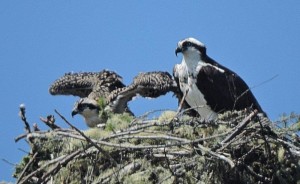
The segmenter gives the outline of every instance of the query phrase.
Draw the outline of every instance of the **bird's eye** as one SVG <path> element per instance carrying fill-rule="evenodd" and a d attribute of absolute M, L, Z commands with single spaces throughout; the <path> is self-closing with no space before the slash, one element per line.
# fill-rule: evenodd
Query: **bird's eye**
<path fill-rule="evenodd" d="M 191 46 L 192 45 L 189 41 L 188 43 L 187 41 L 186 46 Z"/>

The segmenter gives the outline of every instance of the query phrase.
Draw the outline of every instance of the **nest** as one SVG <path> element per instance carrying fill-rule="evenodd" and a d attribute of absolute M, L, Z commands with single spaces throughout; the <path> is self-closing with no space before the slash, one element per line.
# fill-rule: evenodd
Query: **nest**
<path fill-rule="evenodd" d="M 56 111 L 58 116 L 72 128 L 65 129 L 55 125 L 54 115 L 41 120 L 49 126 L 49 130 L 42 131 L 35 126 L 34 130 L 30 129 L 25 117 L 25 109 L 21 108 L 21 117 L 25 125 L 27 132 L 17 137 L 16 141 L 26 138 L 31 148 L 30 154 L 25 156 L 16 169 L 14 176 L 18 179 L 17 183 L 45 183 L 49 182 L 58 183 L 295 183 L 300 182 L 300 141 L 297 134 L 299 130 L 299 116 L 281 121 L 280 127 L 266 118 L 258 115 L 256 111 L 237 111 L 220 114 L 218 120 L 214 122 L 204 122 L 196 118 L 171 111 L 163 111 L 158 118 L 149 117 L 150 113 L 136 119 L 126 114 L 117 114 L 111 115 L 104 129 L 95 128 L 84 131 L 79 130 L 64 118 L 60 113 Z"/>

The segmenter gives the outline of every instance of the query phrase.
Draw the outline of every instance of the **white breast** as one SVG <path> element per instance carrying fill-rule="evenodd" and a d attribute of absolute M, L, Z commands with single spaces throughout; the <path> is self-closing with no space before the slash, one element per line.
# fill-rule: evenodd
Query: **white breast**
<path fill-rule="evenodd" d="M 193 73 L 192 72 L 188 72 L 188 68 L 184 62 L 179 65 L 176 66 L 177 72 L 178 75 L 180 88 L 183 94 L 187 93 L 186 97 L 185 99 L 188 104 L 197 111 L 202 119 L 208 121 L 213 120 L 217 118 L 217 113 L 215 112 L 208 106 L 203 94 L 201 93 L 196 85 L 196 80 L 198 80 L 192 76 L 197 76 L 197 74 L 203 65 L 199 64 L 195 69 L 194 73 L 189 75 L 189 73 Z"/>
<path fill-rule="evenodd" d="M 191 77 L 189 77 L 189 81 L 188 90 L 189 88 L 186 98 L 187 103 L 197 111 L 202 119 L 208 121 L 213 120 L 217 118 L 217 113 L 213 111 L 212 110 L 207 104 L 207 102 L 205 99 L 203 94 L 201 93 L 196 85 L 196 79 L 194 79 Z"/>
<path fill-rule="evenodd" d="M 88 109 L 85 109 L 82 113 L 83 116 L 88 127 L 95 127 L 99 124 L 104 123 L 100 117 L 99 118 L 99 114 L 98 111 L 96 109 L 92 110 Z"/>

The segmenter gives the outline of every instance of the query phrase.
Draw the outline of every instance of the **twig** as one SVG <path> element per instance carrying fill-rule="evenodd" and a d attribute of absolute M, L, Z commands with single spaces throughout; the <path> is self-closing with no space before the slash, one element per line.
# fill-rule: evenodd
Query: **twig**
<path fill-rule="evenodd" d="M 151 136 L 153 135 L 145 136 L 131 136 L 127 135 L 129 136 L 124 136 L 117 138 L 120 139 L 135 139 L 133 138 L 140 139 L 158 139 L 171 140 L 173 141 L 186 142 L 190 140 L 186 139 L 185 139 L 177 137 L 167 135 L 163 135 Z"/>
<path fill-rule="evenodd" d="M 236 137 L 232 139 L 226 143 L 221 146 L 223 147 L 218 148 L 217 146 L 216 150 L 213 151 L 220 152 L 226 148 L 230 145 L 234 143 L 233 142 L 237 141 L 238 140 L 242 137 L 243 137 L 246 132 L 245 130 L 243 133 L 242 131 L 239 135 L 235 136 Z"/>
<path fill-rule="evenodd" d="M 250 120 L 259 112 L 255 109 L 252 113 L 243 120 L 240 124 L 236 126 L 235 130 L 222 141 L 221 144 L 224 144 L 228 142 L 241 132 L 247 125 L 250 121 Z"/>
<path fill-rule="evenodd" d="M 260 145 L 253 147 L 245 154 L 239 158 L 238 157 L 238 162 L 242 162 L 240 161 L 244 162 L 247 156 L 251 154 L 252 152 L 262 146 Z"/>
<path fill-rule="evenodd" d="M 189 91 L 189 88 L 188 88 L 183 95 L 182 99 L 180 100 L 179 107 L 178 106 L 177 114 L 182 110 L 183 104 Z"/>
<path fill-rule="evenodd" d="M 222 155 L 212 151 L 209 149 L 205 147 L 200 144 L 198 144 L 198 145 L 199 149 L 205 152 L 205 153 L 209 153 L 209 154 L 218 158 L 225 161 L 229 164 L 231 168 L 234 168 L 235 166 L 234 162 L 230 159 Z M 194 148 L 197 149 L 198 149 L 198 148 Z"/>
<path fill-rule="evenodd" d="M 96 141 L 94 141 L 88 137 L 80 130 L 74 126 L 68 121 L 67 121 L 65 117 L 60 114 L 56 109 L 55 111 L 68 125 L 79 133 L 86 141 L 90 143 L 94 146 L 102 153 L 113 161 L 114 164 L 117 165 L 117 162 L 105 151 L 94 142 Z"/>
<path fill-rule="evenodd" d="M 173 174 L 170 175 L 162 179 L 158 184 L 162 184 L 163 182 L 167 180 L 173 176 Z"/>
<path fill-rule="evenodd" d="M 35 159 L 38 154 L 38 152 L 36 152 L 29 161 L 24 168 L 19 176 L 19 177 L 16 183 L 19 183 L 23 177 L 25 173 L 29 167 Z"/>
<path fill-rule="evenodd" d="M 92 140 L 84 134 L 84 133 L 74 126 L 63 116 L 56 110 L 55 111 L 60 117 L 62 119 L 72 128 L 78 132 L 81 136 L 85 138 L 86 142 L 87 141 L 98 149 L 100 152 L 111 160 L 115 166 L 118 166 L 117 162 L 104 150 L 99 146 Z M 118 177 L 117 174 L 116 177 Z"/>
<path fill-rule="evenodd" d="M 141 163 L 134 161 L 132 163 L 128 164 L 118 171 L 120 177 L 123 178 L 124 175 L 129 175 L 133 173 L 139 169 L 141 169 L 139 168 L 143 165 Z"/>
<path fill-rule="evenodd" d="M 39 179 L 39 182 L 44 181 L 46 180 L 48 176 L 56 174 L 60 169 L 60 168 L 64 166 L 74 158 L 76 158 L 74 157 L 78 155 L 83 151 L 87 149 L 85 148 L 81 150 L 78 150 L 67 156 L 62 160 L 60 161 L 54 166 L 46 173 Z"/>
<path fill-rule="evenodd" d="M 267 183 L 271 182 L 271 179 L 263 176 L 259 174 L 254 171 L 253 170 L 250 166 L 242 164 L 247 171 L 252 175 L 258 179 L 264 182 L 269 182 Z"/>
<path fill-rule="evenodd" d="M 135 161 L 133 162 L 128 164 L 122 167 L 121 167 L 117 169 L 119 170 L 115 171 L 119 173 L 119 176 L 125 175 L 129 175 L 134 172 L 138 170 L 142 166 L 141 163 Z M 111 177 L 111 176 L 115 174 L 115 172 L 112 173 L 104 177 L 101 177 L 101 175 L 97 178 L 94 180 L 92 184 L 104 183 L 108 183 L 110 181 Z"/>
<path fill-rule="evenodd" d="M 88 152 L 90 151 L 85 151 L 91 147 L 89 145 L 88 147 L 78 150 L 68 155 L 63 155 L 51 160 L 45 164 L 41 166 L 36 170 L 25 177 L 20 183 L 27 183 L 28 180 L 33 178 L 33 176 L 42 171 L 46 168 L 50 167 L 50 165 L 57 163 L 52 169 L 45 174 L 43 176 L 43 180 L 39 179 L 35 182 L 43 182 L 47 181 L 46 175 L 47 176 L 48 176 L 54 172 L 60 171 L 57 168 L 65 165 L 70 161 L 76 158 L 81 154 L 84 156 L 90 153 Z"/>
<path fill-rule="evenodd" d="M 37 123 L 34 123 L 33 126 L 33 131 L 40 131 L 40 129 L 38 127 Z"/>
<path fill-rule="evenodd" d="M 23 149 L 19 148 L 17 149 L 27 154 L 31 154 L 29 152 Z"/>
<path fill-rule="evenodd" d="M 23 121 L 25 125 L 25 129 L 27 133 L 31 133 L 30 126 L 28 122 L 27 121 L 25 114 L 25 105 L 23 104 L 21 104 L 19 108 L 20 108 L 20 110 L 19 115 L 22 121 Z"/>
<path fill-rule="evenodd" d="M 244 91 L 241 95 L 236 98 L 236 102 L 237 101 L 244 95 L 249 91 L 253 89 L 262 85 L 271 81 L 280 75 L 278 74 L 275 75 L 269 79 L 266 80 L 258 84 L 251 87 Z"/>
<path fill-rule="evenodd" d="M 54 163 L 58 162 L 62 160 L 64 160 L 71 161 L 65 158 L 68 158 L 71 154 L 74 157 L 85 150 L 86 149 L 80 149 L 82 150 L 78 150 L 69 155 L 66 156 L 64 155 L 52 160 L 40 167 L 36 170 L 28 175 L 21 181 L 20 180 L 19 184 L 28 183 L 28 180 L 38 173 L 40 172 L 50 165 Z M 39 178 L 40 184 L 41 182 Z"/>
<path fill-rule="evenodd" d="M 109 136 L 105 137 L 99 140 L 108 140 L 114 138 L 121 137 L 122 136 L 135 134 L 145 131 L 143 130 L 139 130 L 135 131 L 129 131 L 116 133 Z"/>
<path fill-rule="evenodd" d="M 17 165 L 15 164 L 14 164 L 3 158 L 2 157 L 2 161 L 10 165 L 15 167 Z"/>
<path fill-rule="evenodd" d="M 173 174 L 171 175 L 175 176 L 175 172 L 171 169 L 170 164 L 169 158 L 167 154 L 165 149 L 167 148 L 164 148 L 164 155 L 163 155 L 166 161 L 168 168 L 168 170 Z M 154 155 L 155 157 L 155 154 Z"/>
<path fill-rule="evenodd" d="M 283 140 L 279 138 L 273 140 L 277 140 L 277 141 L 282 143 L 286 145 L 288 147 L 289 147 L 290 152 L 294 154 L 293 155 L 300 157 L 300 148 L 296 146 L 289 142 Z"/>
<path fill-rule="evenodd" d="M 139 150 L 142 149 L 149 149 L 162 148 L 167 147 L 180 146 L 197 143 L 203 141 L 213 139 L 215 138 L 224 136 L 230 133 L 231 132 L 226 132 L 224 133 L 223 133 L 215 135 L 208 137 L 191 140 L 184 142 L 174 143 L 170 144 L 150 145 L 139 145 L 121 144 L 117 144 L 105 141 L 100 140 L 96 140 L 88 138 L 92 143 L 90 143 L 94 146 L 95 144 L 99 147 L 97 144 L 105 145 L 106 146 L 118 148 L 133 149 Z M 84 136 L 80 135 L 77 135 L 73 133 L 70 133 L 62 131 L 54 131 L 53 130 L 52 135 L 48 135 L 47 136 L 48 132 L 34 132 L 27 135 L 27 137 L 31 138 L 32 137 L 46 138 L 50 136 L 53 136 L 53 133 L 55 133 L 62 136 L 69 137 L 81 140 L 88 140 Z"/>
<path fill-rule="evenodd" d="M 55 124 L 55 119 L 53 115 L 48 115 L 46 119 L 42 117 L 40 117 L 40 120 L 53 130 L 56 129 L 60 129 L 60 127 Z"/>
<path fill-rule="evenodd" d="M 153 114 L 157 112 L 160 112 L 169 110 L 171 109 L 160 109 L 158 110 L 154 110 L 147 112 L 136 118 L 136 120 L 143 119 L 144 119 L 151 114 Z"/>
<path fill-rule="evenodd" d="M 271 156 L 271 149 L 270 145 L 267 140 L 266 136 L 263 129 L 264 129 L 264 128 L 261 121 L 260 122 L 260 118 L 258 118 L 258 120 L 261 130 L 261 134 L 263 138 L 265 144 L 265 148 L 267 151 L 267 155 L 270 156 Z"/>
<path fill-rule="evenodd" d="M 22 139 L 26 137 L 28 134 L 29 133 L 24 133 L 26 134 L 22 134 L 15 138 L 15 142 L 17 142 Z"/>

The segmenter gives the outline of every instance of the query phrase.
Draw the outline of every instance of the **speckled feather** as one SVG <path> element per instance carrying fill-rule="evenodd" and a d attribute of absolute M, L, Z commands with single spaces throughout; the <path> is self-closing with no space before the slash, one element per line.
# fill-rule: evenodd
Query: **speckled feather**
<path fill-rule="evenodd" d="M 179 89 L 178 88 L 175 81 L 174 81 L 172 77 L 168 72 L 163 72 L 158 71 L 154 72 L 150 72 L 142 73 L 139 74 L 134 78 L 133 83 L 126 87 L 114 90 L 109 96 L 108 99 L 110 108 L 115 112 L 119 112 L 120 111 L 125 107 L 127 107 L 127 103 L 133 99 L 134 97 L 139 95 L 143 97 L 154 98 L 164 95 L 169 92 L 173 92 L 173 93 L 177 94 Z"/>
<path fill-rule="evenodd" d="M 49 90 L 50 94 L 55 95 L 69 95 L 78 96 L 82 98 L 86 97 L 98 100 L 99 97 L 108 97 L 111 91 L 116 89 L 126 87 L 122 82 L 122 78 L 114 72 L 105 70 L 98 72 L 93 72 L 71 73 L 67 73 L 62 77 L 56 80 L 51 86 Z"/>

